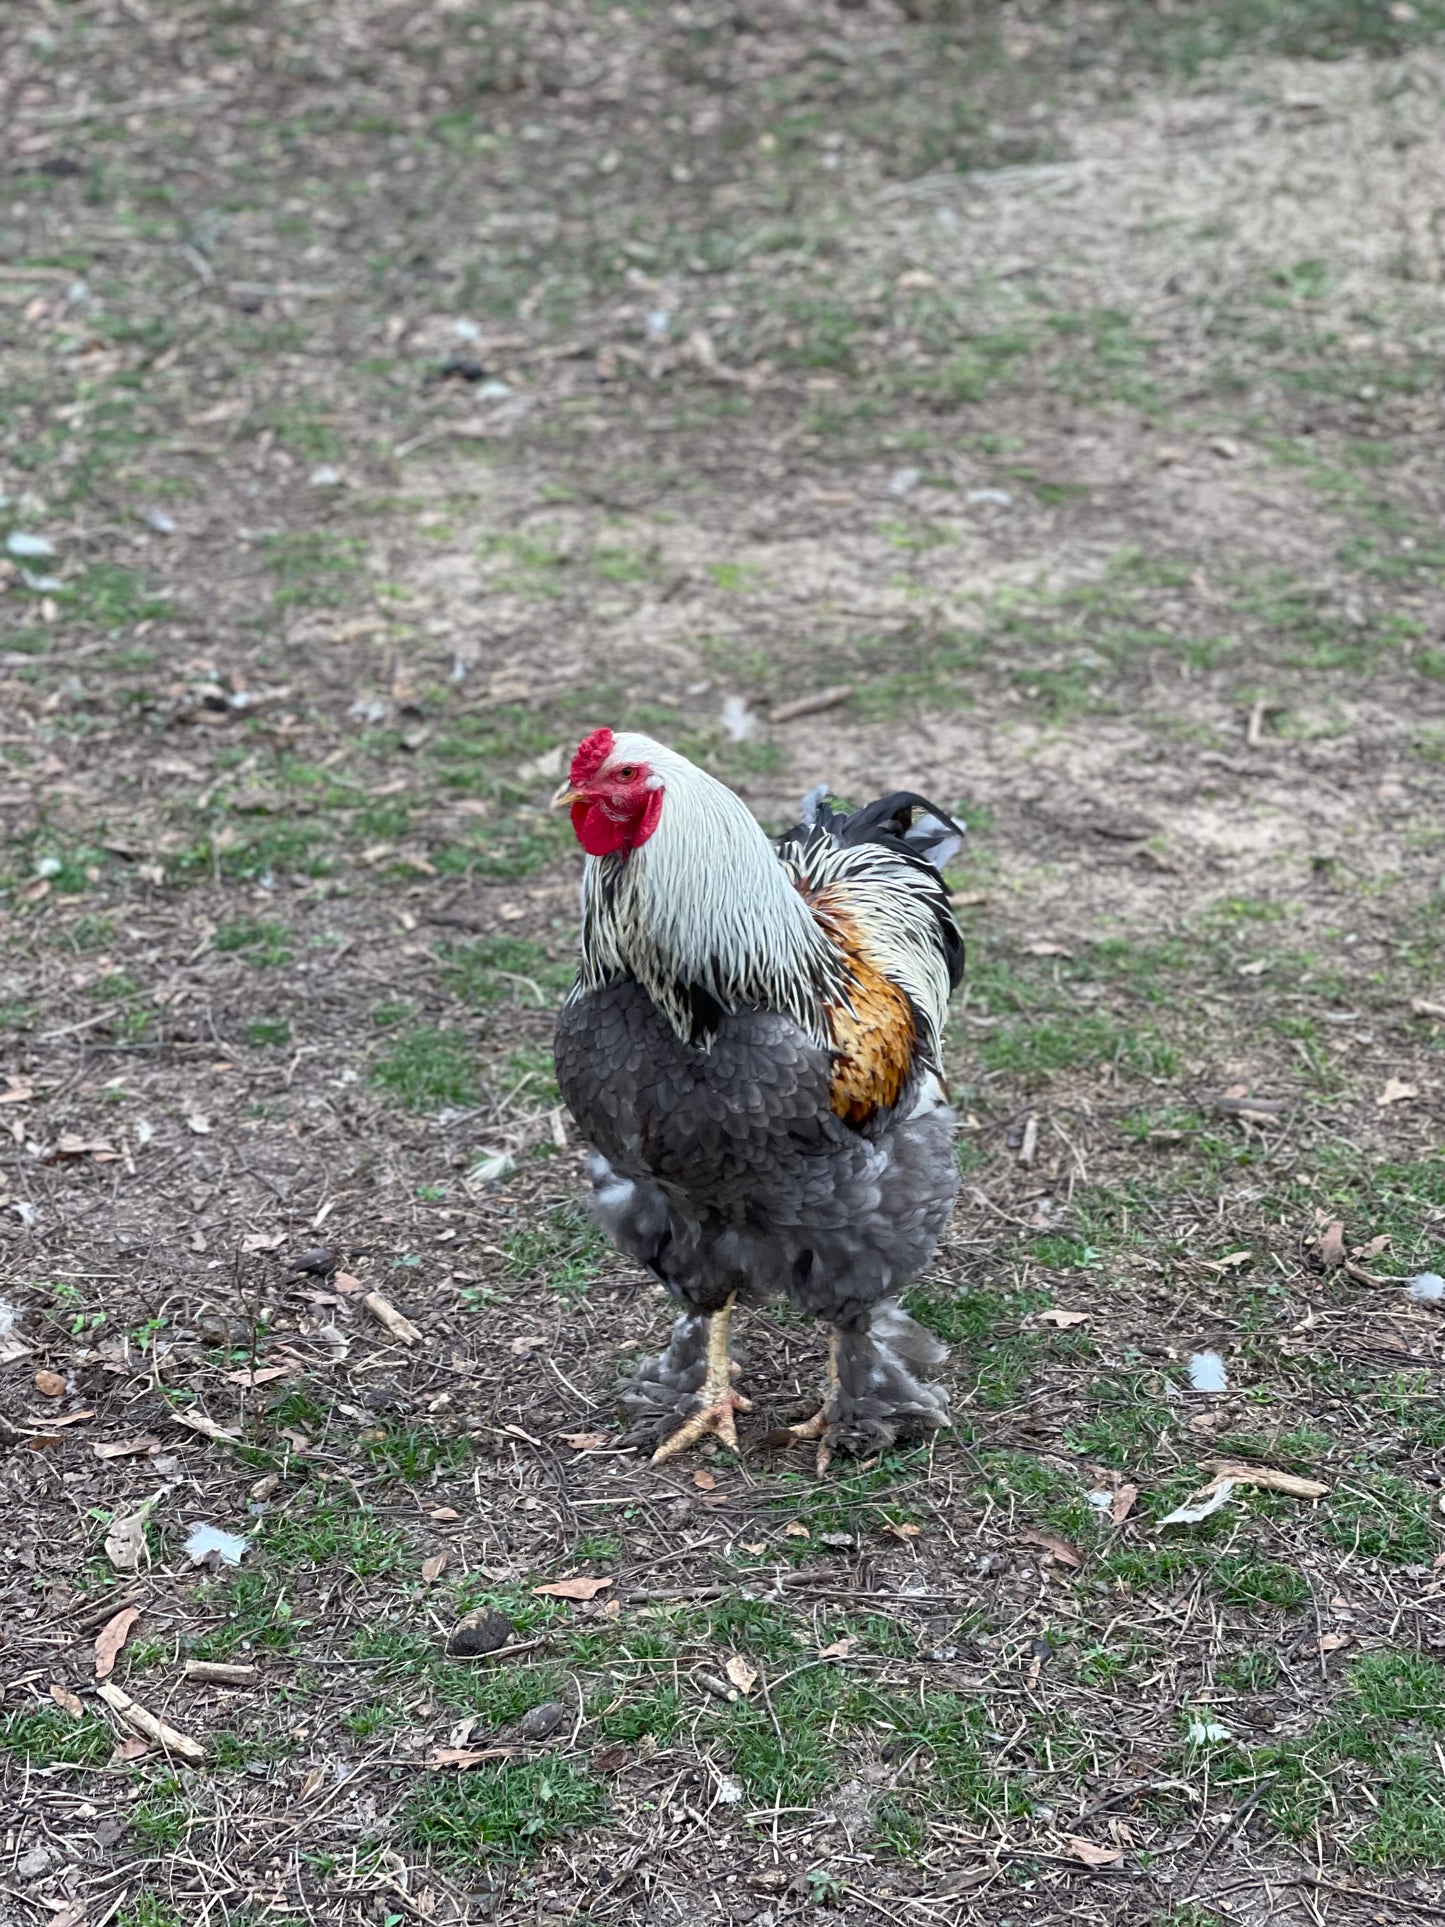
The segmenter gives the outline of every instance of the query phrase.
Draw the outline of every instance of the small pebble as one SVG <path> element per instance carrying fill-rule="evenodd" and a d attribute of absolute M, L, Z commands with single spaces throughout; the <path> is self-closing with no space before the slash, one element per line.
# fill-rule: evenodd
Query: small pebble
<path fill-rule="evenodd" d="M 567 1718 L 567 1712 L 562 1704 L 555 1702 L 546 1702 L 529 1710 L 521 1719 L 518 1730 L 521 1738 L 528 1741 L 538 1741 L 551 1737 L 563 1726 Z"/>

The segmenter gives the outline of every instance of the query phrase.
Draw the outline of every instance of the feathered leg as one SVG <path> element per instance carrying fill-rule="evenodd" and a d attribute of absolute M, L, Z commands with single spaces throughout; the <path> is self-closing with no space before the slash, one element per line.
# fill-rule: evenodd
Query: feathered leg
<path fill-rule="evenodd" d="M 733 1451 L 738 1449 L 735 1412 L 751 1410 L 751 1402 L 735 1391 L 731 1383 L 733 1364 L 729 1349 L 729 1330 L 736 1294 L 731 1294 L 722 1308 L 708 1320 L 705 1376 L 698 1394 L 702 1405 L 684 1424 L 661 1443 L 652 1456 L 653 1465 L 670 1460 L 711 1432 Z"/>
<path fill-rule="evenodd" d="M 858 1326 L 830 1330 L 829 1391 L 821 1411 L 811 1420 L 789 1428 L 798 1438 L 818 1440 L 817 1469 L 821 1477 L 835 1452 L 861 1457 L 883 1449 L 899 1440 L 916 1438 L 948 1424 L 949 1402 L 946 1388 L 923 1379 L 922 1373 L 943 1363 L 948 1348 L 892 1301 L 882 1301 Z"/>

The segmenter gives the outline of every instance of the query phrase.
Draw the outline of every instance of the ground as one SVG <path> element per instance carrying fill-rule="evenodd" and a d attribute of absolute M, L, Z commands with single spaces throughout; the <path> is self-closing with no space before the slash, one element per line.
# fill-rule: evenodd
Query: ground
<path fill-rule="evenodd" d="M 1342 0 L 970 5 L 967 0 L 428 3 L 46 0 L 5 22 L 0 291 L 0 1143 L 0 1535 L 7 1569 L 0 1920 L 71 1927 L 434 1921 L 1108 1923 L 1387 1923 L 1445 1918 L 1445 1418 L 1439 1302 L 1443 1226 L 1445 497 L 1445 8 Z M 959 810 L 971 839 L 951 878 L 971 954 L 948 1045 L 964 1184 L 950 1235 L 910 1302 L 950 1343 L 955 1425 L 934 1444 L 830 1472 L 763 1441 L 816 1402 L 822 1335 L 780 1311 L 741 1322 L 751 1413 L 741 1443 L 655 1470 L 624 1440 L 617 1375 L 667 1331 L 661 1294 L 603 1245 L 580 1210 L 582 1150 L 551 1081 L 549 1026 L 570 974 L 580 853 L 545 805 L 570 744 L 598 723 L 646 727 L 709 765 L 774 826 L 816 780 L 857 801 L 906 783 Z M 458 1616 L 481 1605 L 509 1615 L 517 1650 L 449 1655 Z M 1225 1464 L 1246 1469 L 1208 1517 L 1164 1523 Z M 137 1734 L 114 1687 L 205 1752 Z M 245 1539 L 240 1565 L 186 1544 L 197 1524 Z M 97 1634 L 129 1638 L 98 1693 Z"/>

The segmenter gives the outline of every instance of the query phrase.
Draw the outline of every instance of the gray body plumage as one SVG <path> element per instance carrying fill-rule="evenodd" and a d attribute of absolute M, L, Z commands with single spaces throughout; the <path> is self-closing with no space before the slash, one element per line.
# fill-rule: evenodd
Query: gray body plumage
<path fill-rule="evenodd" d="M 947 1394 L 923 1376 L 946 1356 L 945 1348 L 896 1305 L 893 1298 L 930 1261 L 958 1188 L 952 1151 L 953 1114 L 933 1067 L 921 1059 L 896 1105 L 855 1126 L 831 1109 L 832 1056 L 789 1010 L 749 1007 L 711 1011 L 705 1035 L 683 1036 L 675 1007 L 664 1008 L 634 972 L 610 959 L 607 971 L 584 976 L 560 1013 L 556 1034 L 557 1075 L 562 1094 L 590 1145 L 595 1212 L 618 1246 L 661 1282 L 681 1308 L 667 1352 L 644 1365 L 623 1393 L 643 1429 L 666 1433 L 696 1405 L 708 1317 L 735 1295 L 741 1304 L 779 1296 L 836 1327 L 839 1385 L 830 1409 L 830 1444 L 862 1453 L 947 1423 Z M 805 825 L 782 850 L 782 867 L 796 871 L 838 862 L 839 848 L 826 831 Z M 870 842 L 865 861 L 876 874 L 883 851 Z"/>

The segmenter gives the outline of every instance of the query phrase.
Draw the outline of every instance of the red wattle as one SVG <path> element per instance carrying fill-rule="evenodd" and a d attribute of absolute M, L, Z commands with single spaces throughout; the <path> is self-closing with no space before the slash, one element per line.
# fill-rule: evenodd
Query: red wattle
<path fill-rule="evenodd" d="M 570 814 L 575 833 L 586 852 L 596 858 L 639 847 L 656 829 L 662 806 L 662 791 L 648 791 L 641 811 L 630 819 L 619 820 L 599 801 L 582 797 L 571 805 Z"/>

